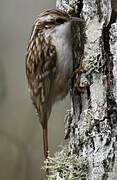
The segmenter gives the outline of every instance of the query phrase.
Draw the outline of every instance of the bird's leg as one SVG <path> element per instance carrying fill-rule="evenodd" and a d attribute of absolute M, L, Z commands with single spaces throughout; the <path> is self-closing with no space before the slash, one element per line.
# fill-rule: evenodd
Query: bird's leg
<path fill-rule="evenodd" d="M 45 159 L 47 159 L 48 155 L 48 129 L 47 125 L 43 127 L 43 139 L 44 153 Z"/>

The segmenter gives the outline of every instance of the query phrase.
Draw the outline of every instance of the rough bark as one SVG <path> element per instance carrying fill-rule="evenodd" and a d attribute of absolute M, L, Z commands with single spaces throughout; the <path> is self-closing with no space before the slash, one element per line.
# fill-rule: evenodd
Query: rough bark
<path fill-rule="evenodd" d="M 111 0 L 74 0 L 57 0 L 57 7 L 71 13 L 76 16 L 80 16 L 84 19 L 85 23 L 73 24 L 73 42 L 74 64 L 74 68 L 82 65 L 82 71 L 81 75 L 77 77 L 73 82 L 72 93 L 71 92 L 72 100 L 72 105 L 71 109 L 66 116 L 65 121 L 65 139 L 69 138 L 69 147 L 71 152 L 76 153 L 80 157 L 82 156 L 87 157 L 88 161 L 89 171 L 89 179 L 96 180 L 116 179 L 117 157 L 117 147 L 116 143 L 117 133 L 117 69 L 117 25 L 116 14 L 114 9 L 112 13 Z"/>

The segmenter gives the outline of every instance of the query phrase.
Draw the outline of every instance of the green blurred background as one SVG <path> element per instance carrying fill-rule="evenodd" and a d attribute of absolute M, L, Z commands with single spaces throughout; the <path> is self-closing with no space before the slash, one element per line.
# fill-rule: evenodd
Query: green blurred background
<path fill-rule="evenodd" d="M 25 75 L 25 58 L 27 42 L 32 28 L 32 23 L 40 12 L 48 8 L 55 8 L 56 0 L 45 1 L 47 0 L 1 0 L 0 3 L 0 180 L 44 180 L 44 174 L 41 168 L 44 159 L 43 154 L 42 134 L 42 130 L 40 125 L 36 116 L 35 110 L 31 102 L 28 92 L 27 87 L 27 83 Z M 64 101 L 59 103 L 53 108 L 53 112 L 49 121 L 49 150 L 52 155 L 58 148 L 58 144 L 63 144 L 64 130 L 64 116 L 66 109 L 68 109 L 70 103 L 69 98 Z"/>

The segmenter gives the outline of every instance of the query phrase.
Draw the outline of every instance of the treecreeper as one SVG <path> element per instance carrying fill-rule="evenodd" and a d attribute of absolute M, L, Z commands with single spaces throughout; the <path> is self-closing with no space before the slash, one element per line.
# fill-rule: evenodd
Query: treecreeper
<path fill-rule="evenodd" d="M 65 98 L 69 91 L 70 87 L 70 83 L 73 72 L 73 65 L 72 42 L 72 38 L 71 27 L 72 21 L 83 21 L 79 18 L 71 17 L 69 14 L 61 10 L 55 9 L 51 9 L 45 11 L 39 15 L 34 23 L 31 35 L 28 44 L 25 64 L 26 66 L 26 74 L 28 82 L 28 86 L 30 93 L 31 98 L 34 105 L 37 111 L 39 118 L 41 124 L 43 129 L 43 135 L 44 155 L 46 159 L 48 156 L 48 120 L 53 106 L 56 102 Z"/>

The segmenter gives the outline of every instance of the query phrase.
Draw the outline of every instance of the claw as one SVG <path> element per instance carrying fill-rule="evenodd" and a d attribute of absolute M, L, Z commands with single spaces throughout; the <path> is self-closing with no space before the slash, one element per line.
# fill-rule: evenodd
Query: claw
<path fill-rule="evenodd" d="M 74 70 L 73 75 L 74 79 L 75 83 L 74 81 L 74 86 L 77 90 L 77 91 L 81 93 L 84 92 L 84 87 L 80 87 L 80 77 L 81 75 L 84 71 L 84 69 L 82 65 L 79 66 L 79 67 Z"/>

